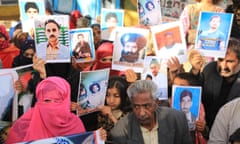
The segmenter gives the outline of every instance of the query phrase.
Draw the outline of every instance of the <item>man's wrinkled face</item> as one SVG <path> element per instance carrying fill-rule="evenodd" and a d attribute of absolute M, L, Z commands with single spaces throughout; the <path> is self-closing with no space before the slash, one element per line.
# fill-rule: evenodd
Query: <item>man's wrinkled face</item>
<path fill-rule="evenodd" d="M 60 32 L 56 24 L 54 23 L 49 23 L 46 25 L 45 32 L 47 37 L 49 41 L 53 41 L 57 40 L 59 35 L 60 35 Z"/>
<path fill-rule="evenodd" d="M 133 112 L 139 122 L 141 126 L 148 126 L 155 122 L 156 117 L 155 116 L 155 112 L 157 107 L 156 102 L 152 99 L 151 94 L 150 92 L 143 92 L 145 93 L 140 93 L 132 97 L 132 102 Z"/>
<path fill-rule="evenodd" d="M 233 51 L 228 51 L 225 57 L 226 58 L 219 58 L 217 62 L 218 66 L 219 73 L 221 76 L 226 78 L 231 76 L 239 72 L 240 70 L 240 66 L 239 61 L 237 57 L 236 53 L 232 52 Z"/>

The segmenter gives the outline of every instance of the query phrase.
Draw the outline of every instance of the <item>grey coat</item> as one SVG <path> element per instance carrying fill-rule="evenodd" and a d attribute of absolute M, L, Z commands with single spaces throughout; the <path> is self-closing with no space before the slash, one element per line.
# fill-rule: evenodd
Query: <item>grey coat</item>
<path fill-rule="evenodd" d="M 190 135 L 188 130 L 188 126 L 185 114 L 182 112 L 175 110 L 171 108 L 164 107 L 160 107 L 156 110 L 156 114 L 158 123 L 158 144 L 190 144 L 192 143 Z M 118 122 L 110 132 L 110 136 L 115 144 L 144 144 L 144 141 L 141 133 L 140 126 L 140 125 L 137 120 L 133 113 L 129 113 L 131 114 L 127 115 L 118 121 Z"/>

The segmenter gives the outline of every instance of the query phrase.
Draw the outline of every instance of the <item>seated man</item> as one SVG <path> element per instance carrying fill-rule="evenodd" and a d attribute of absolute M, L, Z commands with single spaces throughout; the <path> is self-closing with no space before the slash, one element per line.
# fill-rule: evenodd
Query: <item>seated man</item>
<path fill-rule="evenodd" d="M 147 143 L 176 144 L 191 144 L 191 138 L 188 129 L 187 121 L 185 115 L 181 112 L 170 108 L 164 107 L 158 107 L 156 102 L 157 98 L 157 86 L 154 82 L 147 80 L 139 80 L 129 86 L 127 93 L 130 99 L 132 104 L 133 112 L 119 120 L 118 122 L 111 131 L 110 134 L 111 137 L 114 142 L 120 144 Z"/>

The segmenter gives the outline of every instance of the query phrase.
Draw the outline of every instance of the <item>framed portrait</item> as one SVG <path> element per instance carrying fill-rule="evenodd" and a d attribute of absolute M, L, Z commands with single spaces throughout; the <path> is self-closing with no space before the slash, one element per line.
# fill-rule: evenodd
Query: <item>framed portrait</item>
<path fill-rule="evenodd" d="M 137 28 L 123 27 L 121 28 L 117 28 L 115 37 L 113 54 L 112 69 L 119 70 L 123 71 L 130 68 L 135 70 L 133 71 L 137 72 L 142 72 L 143 70 L 145 54 L 146 49 L 148 45 L 149 31 L 148 29 Z"/>
<path fill-rule="evenodd" d="M 23 32 L 28 32 L 30 36 L 32 36 L 34 32 L 33 33 L 34 27 L 34 18 L 36 18 L 38 16 L 44 16 L 45 14 L 45 7 L 44 0 L 19 0 L 19 1 L 20 19 L 22 23 L 22 26 Z"/>
<path fill-rule="evenodd" d="M 78 115 L 82 115 L 87 114 L 87 113 L 96 111 L 98 106 L 103 106 L 105 102 L 105 98 L 107 89 L 109 75 L 110 69 L 108 68 L 106 69 L 97 70 L 91 71 L 84 71 L 80 73 L 79 89 L 78 92 L 77 102 L 82 109 L 82 110 L 80 113 L 78 110 Z"/>
<path fill-rule="evenodd" d="M 168 98 L 168 83 L 167 72 L 167 68 L 166 63 L 164 59 L 160 59 L 159 57 L 155 56 L 146 56 L 144 60 L 144 66 L 143 73 L 141 73 L 141 79 L 146 80 L 152 80 L 158 87 L 158 99 L 161 100 L 167 100 Z"/>
<path fill-rule="evenodd" d="M 188 121 L 188 125 L 190 130 L 195 130 L 195 121 L 199 119 L 199 115 L 201 100 L 202 87 L 185 86 L 181 86 L 173 85 L 172 94 L 172 108 L 176 109 L 185 113 L 186 117 Z"/>
<path fill-rule="evenodd" d="M 76 62 L 86 62 L 93 61 L 95 58 L 95 50 L 93 40 L 93 33 L 91 28 L 81 28 L 79 29 L 74 29 L 70 30 L 70 50 L 71 56 L 73 56 L 75 58 Z"/>
<path fill-rule="evenodd" d="M 175 56 L 179 59 L 180 63 L 182 63 L 186 61 L 187 59 L 187 51 L 185 39 L 183 29 L 182 23 L 179 21 L 174 21 L 176 22 L 171 22 L 163 24 L 157 26 L 153 26 L 151 27 L 153 43 L 154 49 L 155 47 L 156 55 L 159 56 L 160 58 L 169 59 Z"/>
<path fill-rule="evenodd" d="M 38 57 L 43 59 L 47 61 L 46 62 L 50 63 L 65 62 L 70 62 L 69 38 L 69 17 L 66 15 L 52 15 L 43 17 L 45 16 L 38 17 L 34 20 L 35 30 L 35 35 L 36 53 Z"/>
<path fill-rule="evenodd" d="M 199 50 L 204 56 L 219 57 L 223 58 L 224 57 L 225 57 L 226 52 L 231 31 L 232 24 L 233 18 L 233 14 L 229 13 L 206 12 L 201 12 L 200 14 L 198 27 L 197 30 L 197 34 L 195 44 L 195 49 Z"/>
<path fill-rule="evenodd" d="M 102 8 L 101 13 L 101 35 L 102 39 L 114 41 L 115 31 L 116 27 L 123 27 L 124 19 L 124 10 L 120 9 L 110 9 Z"/>
<path fill-rule="evenodd" d="M 137 7 L 139 9 L 137 9 L 139 16 L 139 24 L 143 25 L 154 26 L 152 25 L 157 25 L 161 24 L 162 20 L 162 14 L 160 5 L 160 1 L 158 0 L 138 0 Z"/>

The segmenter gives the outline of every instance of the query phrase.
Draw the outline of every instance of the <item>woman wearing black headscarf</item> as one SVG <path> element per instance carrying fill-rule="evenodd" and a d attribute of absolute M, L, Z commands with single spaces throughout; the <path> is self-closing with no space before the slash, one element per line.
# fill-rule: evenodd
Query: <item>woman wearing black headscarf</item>
<path fill-rule="evenodd" d="M 25 41 L 21 43 L 20 50 L 20 54 L 14 58 L 12 65 L 12 67 L 14 67 L 26 65 L 34 63 L 32 61 L 33 56 L 35 53 L 35 47 L 34 40 L 25 40 Z"/>

